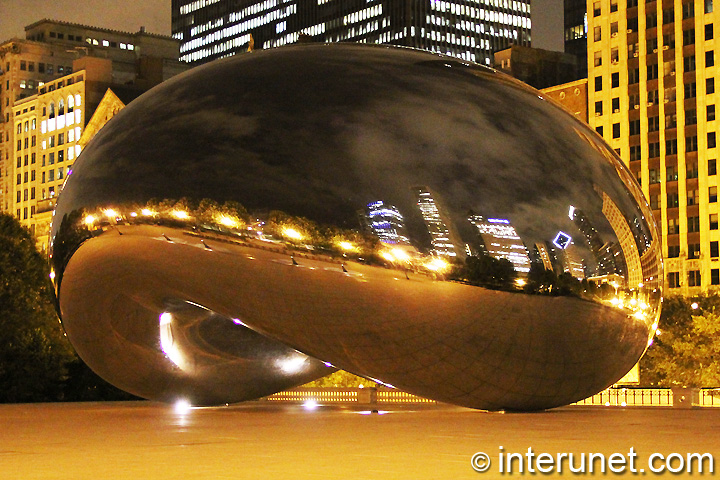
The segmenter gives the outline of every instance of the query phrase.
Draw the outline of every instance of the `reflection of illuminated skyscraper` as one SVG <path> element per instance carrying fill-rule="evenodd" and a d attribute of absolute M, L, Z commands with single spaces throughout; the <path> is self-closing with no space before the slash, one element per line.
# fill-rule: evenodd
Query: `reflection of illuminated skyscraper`
<path fill-rule="evenodd" d="M 559 231 L 552 243 L 557 249 L 557 256 L 562 266 L 562 271 L 569 273 L 574 277 L 580 279 L 585 279 L 585 273 L 582 258 L 577 248 L 574 244 L 572 238 L 564 232 Z"/>
<path fill-rule="evenodd" d="M 457 253 L 455 247 L 451 239 L 451 233 L 447 222 L 445 221 L 438 205 L 427 187 L 414 187 L 413 189 L 417 197 L 417 203 L 428 231 L 431 237 L 432 251 L 436 255 L 456 257 Z"/>
<path fill-rule="evenodd" d="M 513 265 L 516 271 L 526 273 L 530 271 L 530 261 L 527 250 L 521 239 L 514 228 L 507 219 L 498 219 L 490 218 L 486 219 L 479 215 L 471 214 L 468 219 L 478 230 L 484 242 L 487 253 L 491 256 L 498 259 L 504 258 L 510 261 Z"/>
<path fill-rule="evenodd" d="M 535 248 L 537 255 L 541 261 L 545 269 L 550 271 L 554 271 L 553 262 L 551 255 L 551 251 L 546 242 L 539 242 L 535 244 Z"/>
<path fill-rule="evenodd" d="M 635 237 L 626 218 L 622 214 L 620 210 L 615 203 L 606 193 L 602 192 L 603 204 L 602 211 L 613 229 L 620 244 L 627 266 L 627 275 L 626 279 L 629 287 L 636 287 L 643 282 L 642 266 L 639 252 Z"/>
<path fill-rule="evenodd" d="M 385 205 L 383 201 L 376 201 L 367 204 L 367 220 L 370 227 L 382 242 L 390 244 L 409 245 L 408 236 L 405 233 L 404 221 L 403 217 L 395 206 L 389 205 Z"/>
<path fill-rule="evenodd" d="M 604 243 L 601 237 L 593 225 L 580 209 L 570 206 L 569 213 L 569 217 L 575 224 L 583 235 L 589 248 L 594 256 L 596 264 L 596 269 L 594 275 L 601 276 L 612 274 L 618 274 L 626 277 L 626 271 L 624 258 L 620 249 L 615 243 L 611 242 Z"/>

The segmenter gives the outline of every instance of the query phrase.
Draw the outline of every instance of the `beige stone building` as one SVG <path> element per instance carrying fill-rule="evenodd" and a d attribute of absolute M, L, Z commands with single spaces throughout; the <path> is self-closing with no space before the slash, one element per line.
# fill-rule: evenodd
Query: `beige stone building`
<path fill-rule="evenodd" d="M 2 120 L 0 124 L 0 209 L 14 214 L 37 236 L 39 248 L 46 249 L 48 228 L 55 199 L 81 150 L 80 138 L 85 134 L 85 143 L 90 139 L 85 130 L 91 117 L 105 97 L 103 116 L 106 121 L 117 108 L 117 102 L 124 104 L 144 91 L 172 76 L 189 68 L 178 60 L 179 52 L 178 42 L 170 38 L 143 32 L 125 33 L 73 24 L 43 20 L 27 27 L 25 40 L 12 39 L 0 45 L 0 64 L 4 65 L 0 76 L 3 86 L 0 95 Z M 94 122 L 90 133 L 95 133 L 102 123 Z M 106 98 L 109 88 L 114 92 Z"/>
<path fill-rule="evenodd" d="M 588 73 L 587 88 L 588 122 L 617 151 L 641 186 L 661 231 L 665 273 L 664 283 L 667 294 L 694 295 L 720 287 L 720 235 L 719 224 L 717 158 L 716 81 L 720 34 L 718 19 L 712 0 L 662 0 L 645 2 L 636 0 L 588 0 Z M 558 95 L 563 89 L 555 86 Z"/>

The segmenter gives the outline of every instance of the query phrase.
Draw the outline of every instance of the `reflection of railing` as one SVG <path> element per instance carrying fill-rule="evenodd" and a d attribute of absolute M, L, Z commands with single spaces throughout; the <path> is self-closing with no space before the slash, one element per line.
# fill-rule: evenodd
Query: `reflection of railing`
<path fill-rule="evenodd" d="M 276 403 L 286 402 L 291 403 L 303 403 L 307 401 L 329 404 L 355 403 L 362 404 L 370 403 L 385 404 L 416 404 L 437 405 L 439 402 L 414 395 L 399 390 L 382 387 L 374 388 L 298 388 L 291 390 L 279 392 L 261 400 Z M 679 398 L 675 398 L 680 394 L 668 388 L 610 388 L 572 405 L 581 406 L 639 407 L 637 406 L 662 407 L 682 406 Z M 698 407 L 715 407 L 720 408 L 720 389 L 696 389 L 697 395 L 692 396 L 691 406 Z"/>

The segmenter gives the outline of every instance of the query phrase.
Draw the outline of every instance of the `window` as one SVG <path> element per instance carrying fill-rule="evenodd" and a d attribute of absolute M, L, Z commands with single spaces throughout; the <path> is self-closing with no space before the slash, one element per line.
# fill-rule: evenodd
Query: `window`
<path fill-rule="evenodd" d="M 639 68 L 635 68 L 633 69 L 629 69 L 628 72 L 628 83 L 630 84 L 634 84 L 639 82 Z M 596 87 L 597 85 L 597 79 L 596 81 Z"/>
<path fill-rule="evenodd" d="M 58 136 L 58 140 L 57 144 L 59 145 L 63 145 L 65 143 L 64 140 L 65 136 L 64 133 L 59 133 Z"/>
<path fill-rule="evenodd" d="M 602 89 L 602 77 L 600 76 L 596 76 L 595 79 L 595 91 L 601 91 Z"/>
<path fill-rule="evenodd" d="M 688 190 L 687 193 L 687 206 L 696 205 L 699 203 L 699 190 L 695 189 L 696 190 Z"/>
<path fill-rule="evenodd" d="M 668 287 L 672 289 L 673 288 L 678 288 L 680 287 L 679 280 L 679 272 L 669 272 L 667 276 L 668 280 Z"/>
<path fill-rule="evenodd" d="M 620 137 L 620 124 L 618 123 L 614 123 L 612 129 L 613 127 L 613 134 L 612 138 L 615 139 Z"/>
<path fill-rule="evenodd" d="M 647 80 L 653 80 L 658 78 L 658 72 L 659 72 L 657 64 L 650 64 L 652 65 L 647 65 Z"/>
<path fill-rule="evenodd" d="M 61 178 L 62 180 L 64 171 L 63 167 L 59 167 L 58 169 L 58 173 L 57 177 L 59 181 Z"/>
<path fill-rule="evenodd" d="M 613 64 L 617 64 L 619 61 L 619 49 L 617 48 L 612 48 L 611 51 L 611 57 L 610 57 L 612 65 Z M 614 85 L 613 85 L 614 87 L 616 86 Z"/>
<path fill-rule="evenodd" d="M 717 174 L 717 170 L 716 159 L 711 159 L 709 160 L 708 161 L 708 176 L 712 176 Z"/>
<path fill-rule="evenodd" d="M 696 69 L 695 58 L 694 54 L 690 56 L 684 57 L 683 60 L 684 72 L 688 72 L 693 71 Z"/>
<path fill-rule="evenodd" d="M 648 148 L 649 148 L 648 154 L 649 158 L 655 158 L 660 156 L 660 146 L 659 142 L 653 142 L 648 144 Z M 650 184 L 657 183 L 659 183 L 659 178 L 657 182 L 650 181 Z"/>
<path fill-rule="evenodd" d="M 35 187 L 32 187 L 31 190 L 30 196 L 31 200 L 34 200 L 36 197 L 36 192 Z M 33 173 L 35 173 L 34 171 Z"/>
<path fill-rule="evenodd" d="M 697 93 L 696 82 L 691 82 L 693 83 L 688 83 L 684 85 L 685 96 L 686 100 L 688 98 L 695 98 Z"/>
<path fill-rule="evenodd" d="M 715 78 L 711 77 L 706 79 L 706 92 L 707 94 L 711 94 L 715 93 L 715 86 L 714 79 Z"/>
<path fill-rule="evenodd" d="M 668 182 L 677 181 L 678 179 L 678 170 L 677 166 L 670 166 L 666 167 L 666 181 Z"/>
<path fill-rule="evenodd" d="M 697 287 L 701 286 L 701 280 L 700 271 L 698 270 L 691 270 L 693 271 L 688 271 L 688 286 L 693 287 L 697 286 Z"/>
<path fill-rule="evenodd" d="M 707 135 L 708 148 L 715 148 L 716 146 L 716 132 L 708 132 Z"/>
<path fill-rule="evenodd" d="M 713 11 L 713 0 L 705 0 L 704 3 L 704 12 L 707 13 L 712 13 Z"/>
<path fill-rule="evenodd" d="M 711 269 L 711 284 L 714 285 L 720 285 L 720 269 Z"/>
<path fill-rule="evenodd" d="M 698 145 L 697 136 L 691 136 L 685 138 L 686 146 L 686 152 L 693 152 L 698 150 Z"/>
<path fill-rule="evenodd" d="M 637 120 L 630 120 L 630 124 L 629 122 L 628 127 L 630 134 L 631 135 L 640 135 L 640 121 L 639 119 Z"/>
<path fill-rule="evenodd" d="M 659 91 L 657 90 L 648 90 L 648 97 L 647 95 L 648 106 L 651 106 L 659 103 Z"/>
<path fill-rule="evenodd" d="M 595 104 L 595 112 L 596 116 L 600 116 L 603 114 L 603 110 L 602 105 L 603 107 L 603 102 L 601 101 L 596 101 Z"/>
<path fill-rule="evenodd" d="M 597 67 L 602 65 L 602 52 L 598 51 L 599 52 L 594 52 L 594 66 Z"/>
<path fill-rule="evenodd" d="M 51 182 L 55 180 L 54 174 L 55 176 L 55 171 L 51 169 L 51 170 L 48 171 L 48 181 Z"/>
<path fill-rule="evenodd" d="M 686 112 L 685 124 L 688 125 L 693 125 L 697 124 L 697 111 L 694 109 L 687 109 Z"/>
<path fill-rule="evenodd" d="M 670 139 L 666 140 L 666 155 L 676 155 L 677 153 L 677 139 Z"/>
<path fill-rule="evenodd" d="M 672 245 L 668 246 L 668 257 L 671 258 L 678 258 L 680 254 L 680 249 L 679 245 Z"/>
<path fill-rule="evenodd" d="M 603 130 L 604 132 L 603 126 L 597 126 L 596 128 L 596 132 L 601 136 L 603 136 Z"/>
<path fill-rule="evenodd" d="M 710 203 L 716 203 L 717 201 L 717 186 L 711 186 L 708 188 L 709 202 Z"/>
<path fill-rule="evenodd" d="M 720 245 L 718 241 L 711 241 L 710 244 L 710 255 L 712 258 L 716 258 L 720 257 Z"/>
<path fill-rule="evenodd" d="M 718 214 L 710 214 L 709 217 L 709 224 L 710 230 L 718 230 Z"/>
<path fill-rule="evenodd" d="M 595 1 L 593 4 L 593 16 L 596 17 L 600 16 L 601 12 L 601 2 L 599 1 Z"/>
<path fill-rule="evenodd" d="M 635 146 L 630 146 L 630 161 L 634 161 L 641 160 L 641 148 L 640 144 Z"/>
<path fill-rule="evenodd" d="M 671 8 L 666 8 L 668 9 L 663 9 L 662 15 L 663 19 L 663 24 L 669 24 L 674 22 L 674 10 Z"/>
<path fill-rule="evenodd" d="M 654 132 L 659 130 L 660 125 L 659 120 L 659 116 L 648 117 L 648 131 L 650 132 Z"/>
<path fill-rule="evenodd" d="M 54 161 L 55 159 L 54 152 L 50 152 L 52 153 L 49 153 L 49 158 L 48 162 L 51 166 L 52 165 L 56 162 Z"/>
<path fill-rule="evenodd" d="M 668 235 L 678 234 L 679 232 L 679 223 L 678 219 L 675 219 L 672 218 L 668 219 Z"/>
<path fill-rule="evenodd" d="M 36 179 L 36 172 L 37 171 L 33 170 L 31 172 L 31 181 L 35 181 Z"/>
<path fill-rule="evenodd" d="M 617 12 L 618 10 L 618 0 L 610 0 L 610 12 Z"/>
<path fill-rule="evenodd" d="M 616 36 L 618 32 L 618 22 L 612 22 L 610 28 L 611 26 L 610 30 L 611 36 Z"/>
<path fill-rule="evenodd" d="M 619 86 L 619 73 L 617 72 L 615 72 L 611 74 L 611 87 L 614 88 L 618 88 Z"/>
<path fill-rule="evenodd" d="M 688 244 L 688 259 L 696 259 L 700 258 L 700 245 L 698 244 Z"/>
<path fill-rule="evenodd" d="M 23 71 L 27 70 L 27 62 L 23 60 L 21 60 L 20 63 L 20 70 L 24 70 Z"/>
<path fill-rule="evenodd" d="M 652 38 L 648 38 L 646 42 L 647 50 L 648 53 L 653 53 L 657 52 L 658 46 L 658 41 L 657 37 L 650 37 Z"/>
<path fill-rule="evenodd" d="M 710 50 L 705 52 L 705 68 L 714 66 L 714 51 Z"/>
<path fill-rule="evenodd" d="M 57 159 L 58 163 L 60 163 L 64 161 L 64 150 L 61 150 L 57 152 Z"/>
<path fill-rule="evenodd" d="M 698 164 L 696 163 L 688 163 L 686 166 L 686 178 L 689 179 L 698 178 L 699 171 L 698 168 Z"/>
<path fill-rule="evenodd" d="M 689 2 L 682 5 L 682 9 L 683 19 L 686 19 L 694 17 L 694 4 L 693 2 Z"/>
<path fill-rule="evenodd" d="M 707 117 L 707 121 L 711 121 L 715 120 L 715 106 L 714 104 L 712 105 L 707 105 L 706 110 Z"/>
<path fill-rule="evenodd" d="M 657 16 L 655 13 L 651 13 L 646 15 L 646 27 L 649 28 L 653 28 L 657 26 Z"/>
<path fill-rule="evenodd" d="M 677 208 L 679 205 L 679 196 L 677 192 L 673 192 L 675 193 L 668 193 L 667 196 L 667 208 Z M 674 219 L 674 220 L 675 221 L 677 226 L 677 219 Z M 678 233 L 678 231 L 676 231 L 672 233 Z"/>
<path fill-rule="evenodd" d="M 713 39 L 714 33 L 713 28 L 713 24 L 707 24 L 706 23 L 704 32 L 705 36 L 705 40 L 709 40 Z"/>
<path fill-rule="evenodd" d="M 659 195 L 653 194 L 651 194 L 649 199 L 650 201 L 650 208 L 654 210 L 658 210 L 660 207 Z"/>
<path fill-rule="evenodd" d="M 699 232 L 700 230 L 700 221 L 699 216 L 694 216 L 692 217 L 688 217 L 688 232 L 690 233 L 695 232 Z M 697 245 L 697 250 L 699 253 L 699 245 L 695 244 Z"/>

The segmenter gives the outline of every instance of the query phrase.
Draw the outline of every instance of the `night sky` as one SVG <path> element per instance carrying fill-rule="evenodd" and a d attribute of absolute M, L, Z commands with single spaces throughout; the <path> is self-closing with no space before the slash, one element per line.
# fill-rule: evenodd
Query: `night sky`
<path fill-rule="evenodd" d="M 0 0 L 0 42 L 15 37 L 24 38 L 24 27 L 41 19 L 46 18 L 129 32 L 137 32 L 141 26 L 146 26 L 147 32 L 170 35 L 170 0 L 148 0 L 125 2 L 109 0 Z M 562 31 L 563 27 L 562 0 L 533 0 L 533 47 L 555 50 L 562 50 Z"/>

